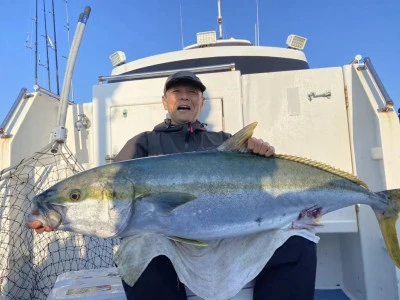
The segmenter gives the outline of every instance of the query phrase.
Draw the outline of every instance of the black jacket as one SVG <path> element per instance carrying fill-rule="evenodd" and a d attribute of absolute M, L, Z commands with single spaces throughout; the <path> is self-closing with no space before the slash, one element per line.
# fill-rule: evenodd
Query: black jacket
<path fill-rule="evenodd" d="M 154 127 L 153 131 L 144 132 L 139 134 L 128 141 L 114 159 L 115 162 L 136 158 L 151 156 L 197 151 L 203 151 L 213 149 L 220 145 L 232 135 L 224 132 L 215 132 L 207 131 L 204 124 L 198 121 L 181 125 L 170 125 L 167 119 L 165 122 L 161 123 Z"/>

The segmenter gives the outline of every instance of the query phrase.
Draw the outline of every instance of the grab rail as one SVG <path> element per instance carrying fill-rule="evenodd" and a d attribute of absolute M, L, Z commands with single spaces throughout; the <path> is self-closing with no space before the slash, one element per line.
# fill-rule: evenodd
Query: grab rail
<path fill-rule="evenodd" d="M 235 70 L 235 63 L 231 63 L 229 64 L 225 64 L 208 66 L 191 68 L 178 69 L 161 71 L 147 72 L 132 74 L 121 75 L 103 76 L 99 76 L 98 79 L 99 83 L 107 82 L 124 81 L 139 79 L 150 78 L 161 77 L 168 76 L 179 71 L 190 71 L 194 73 L 212 72 L 215 71 L 231 70 L 231 71 Z"/>
<path fill-rule="evenodd" d="M 364 65 L 363 67 L 359 67 L 359 69 L 368 70 L 369 70 L 370 73 L 383 97 L 385 101 L 385 108 L 378 110 L 382 112 L 393 111 L 394 102 L 393 101 L 390 97 L 382 82 L 375 69 L 369 57 L 367 57 L 363 59 Z"/>
<path fill-rule="evenodd" d="M 19 106 L 22 100 L 27 98 L 27 90 L 26 88 L 22 88 L 19 94 L 13 104 L 11 108 L 3 121 L 0 126 L 0 132 L 1 138 L 5 138 L 9 136 L 8 135 L 4 130 L 18 106 Z"/>
<path fill-rule="evenodd" d="M 60 96 L 44 88 L 43 88 L 38 85 L 34 85 L 33 87 L 35 92 L 39 92 L 58 101 L 60 101 Z M 75 102 L 68 100 L 69 104 L 74 104 Z"/>

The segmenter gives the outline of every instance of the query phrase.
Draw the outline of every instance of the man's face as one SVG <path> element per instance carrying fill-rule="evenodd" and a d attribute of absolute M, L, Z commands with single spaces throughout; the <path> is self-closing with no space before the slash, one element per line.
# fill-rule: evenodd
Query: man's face
<path fill-rule="evenodd" d="M 196 121 L 197 118 L 202 109 L 204 101 L 203 95 L 201 91 L 198 87 L 188 84 L 181 84 L 177 83 L 179 84 L 174 85 L 167 90 L 165 94 L 162 98 L 163 105 L 165 110 L 167 110 L 171 118 L 171 123 L 177 125 Z"/>

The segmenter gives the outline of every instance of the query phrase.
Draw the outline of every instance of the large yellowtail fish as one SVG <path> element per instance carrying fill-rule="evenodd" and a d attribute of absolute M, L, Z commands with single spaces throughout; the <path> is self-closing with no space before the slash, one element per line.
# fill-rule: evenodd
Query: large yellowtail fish
<path fill-rule="evenodd" d="M 341 208 L 357 204 L 367 204 L 373 209 L 377 217 L 388 250 L 396 265 L 400 268 L 400 251 L 395 228 L 399 210 L 400 189 L 377 192 L 370 191 L 362 181 L 353 175 L 313 161 L 291 156 L 279 155 L 269 158 L 246 153 L 247 143 L 257 123 L 253 123 L 244 128 L 215 150 L 145 158 L 110 164 L 85 171 L 60 182 L 33 199 L 40 215 L 32 216 L 31 220 L 37 219 L 52 228 L 102 237 L 124 237 L 145 232 L 156 232 L 176 240 L 204 246 L 201 241 L 239 236 L 267 230 L 283 228 L 310 228 L 322 215 Z"/>

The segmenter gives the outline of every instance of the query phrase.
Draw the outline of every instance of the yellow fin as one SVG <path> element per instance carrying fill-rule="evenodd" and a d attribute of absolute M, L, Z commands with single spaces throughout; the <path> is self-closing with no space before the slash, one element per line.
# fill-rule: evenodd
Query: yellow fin
<path fill-rule="evenodd" d="M 172 236 L 168 236 L 169 239 L 179 242 L 184 243 L 190 244 L 191 245 L 203 247 L 208 246 L 208 244 L 200 241 L 188 239 Z"/>
<path fill-rule="evenodd" d="M 334 167 L 324 163 L 301 157 L 291 155 L 281 154 L 275 154 L 274 157 L 276 158 L 288 160 L 297 162 L 312 166 L 329 172 L 344 178 L 360 185 L 366 188 L 367 189 L 369 189 L 367 184 L 356 176 L 352 174 Z"/>
<path fill-rule="evenodd" d="M 258 123 L 257 122 L 253 122 L 243 128 L 222 144 L 216 149 L 219 151 L 229 151 L 233 152 L 235 151 L 239 152 L 246 153 L 248 152 L 248 148 L 247 144 L 248 140 L 252 137 L 254 130 L 256 127 Z"/>
<path fill-rule="evenodd" d="M 386 246 L 390 256 L 397 267 L 400 268 L 400 251 L 396 227 L 396 223 L 399 217 L 400 205 L 400 189 L 394 189 L 378 192 L 376 194 L 382 197 L 386 200 L 388 204 L 386 209 L 384 212 L 380 212 L 374 209 Z"/>
<path fill-rule="evenodd" d="M 394 262 L 397 267 L 400 268 L 400 252 L 398 239 L 397 237 L 396 222 L 398 218 L 397 216 L 398 215 L 387 218 L 386 218 L 382 216 L 378 216 L 378 220 L 382 233 L 384 240 L 390 256 Z"/>

